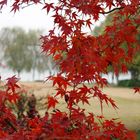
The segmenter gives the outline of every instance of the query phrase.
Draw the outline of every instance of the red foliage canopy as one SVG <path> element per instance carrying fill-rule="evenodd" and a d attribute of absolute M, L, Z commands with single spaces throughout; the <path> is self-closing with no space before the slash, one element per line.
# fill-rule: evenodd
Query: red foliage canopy
<path fill-rule="evenodd" d="M 52 55 L 54 60 L 59 65 L 60 73 L 55 77 L 52 76 L 48 78 L 53 81 L 53 85 L 57 87 L 56 91 L 56 96 L 52 97 L 48 96 L 48 108 L 55 107 L 58 102 L 55 98 L 60 95 L 65 98 L 65 99 L 69 113 L 58 111 L 53 112 L 50 119 L 47 115 L 43 118 L 35 118 L 31 120 L 26 120 L 27 127 L 23 129 L 17 123 L 16 126 L 12 126 L 14 133 L 7 128 L 3 130 L 3 126 L 7 126 L 4 122 L 5 117 L 2 117 L 0 127 L 0 137 L 9 137 L 8 134 L 11 134 L 12 138 L 19 138 L 23 137 L 26 139 L 55 139 L 62 140 L 60 139 L 93 140 L 110 140 L 114 138 L 118 138 L 123 140 L 128 139 L 135 139 L 122 123 L 115 123 L 114 120 L 106 120 L 101 117 L 103 116 L 96 116 L 91 113 L 86 116 L 84 110 L 80 109 L 78 105 L 79 102 L 90 104 L 89 99 L 96 97 L 98 98 L 102 109 L 102 103 L 105 102 L 111 104 L 115 109 L 117 107 L 113 100 L 103 93 L 99 88 L 107 85 L 107 80 L 101 77 L 102 73 L 106 74 L 109 66 L 112 66 L 117 75 L 119 71 L 126 72 L 127 70 L 127 63 L 131 62 L 136 52 L 140 50 L 140 45 L 136 37 L 140 22 L 140 17 L 139 13 L 140 1 L 138 0 L 85 0 L 56 0 L 49 2 L 38 0 L 13 0 L 12 5 L 12 11 L 15 12 L 24 6 L 34 4 L 41 4 L 43 9 L 48 13 L 52 14 L 52 18 L 54 19 L 54 28 L 45 36 L 41 36 L 43 51 L 49 55 Z M 87 34 L 83 32 L 83 28 L 92 28 L 95 22 L 98 21 L 100 16 L 108 14 L 113 12 L 115 14 L 112 26 L 107 26 L 103 35 L 96 37 Z M 4 97 L 7 92 L 11 92 L 14 93 L 17 86 L 15 77 L 8 79 L 8 87 L 7 91 L 1 91 L 2 97 L 0 101 L 0 107 L 2 107 Z M 10 115 L 9 119 L 13 122 L 16 120 L 8 110 L 2 110 Z M 97 84 L 91 87 L 87 87 L 84 83 L 86 82 L 93 82 Z M 7 0 L 0 1 L 1 9 L 7 4 Z M 95 116 L 101 123 L 101 125 L 94 121 Z M 127 46 L 127 48 L 123 48 L 124 42 Z M 58 28 L 60 32 L 58 33 Z M 70 91 L 68 88 L 70 86 Z"/>

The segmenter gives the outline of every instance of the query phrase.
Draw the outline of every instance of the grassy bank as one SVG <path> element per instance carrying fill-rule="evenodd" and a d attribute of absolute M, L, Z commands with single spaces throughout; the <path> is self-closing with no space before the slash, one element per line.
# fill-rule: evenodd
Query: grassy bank
<path fill-rule="evenodd" d="M 115 110 L 109 105 L 108 107 L 104 102 L 103 106 L 104 110 L 103 111 L 105 117 L 108 118 L 116 118 L 119 120 L 117 121 L 122 121 L 126 126 L 129 129 L 137 131 L 139 138 L 137 139 L 140 139 L 140 95 L 138 94 L 134 94 L 134 92 L 132 89 L 128 88 L 127 88 L 107 87 L 101 90 L 113 99 L 116 103 L 119 109 Z M 44 99 L 48 94 L 52 94 L 56 92 L 55 91 L 51 84 L 45 83 L 39 83 L 41 82 L 35 83 L 29 82 L 27 83 L 22 83 L 25 87 L 33 93 L 34 93 L 37 98 L 43 97 Z M 78 104 L 82 107 L 85 108 L 87 112 L 92 112 L 97 115 L 100 115 L 101 113 L 100 103 L 99 103 L 98 99 L 92 99 L 94 100 L 90 100 L 90 105 L 87 105 L 83 106 L 82 104 Z M 62 110 L 67 111 L 65 107 L 65 102 L 62 100 L 60 100 L 60 104 L 57 107 L 61 109 Z M 40 113 L 42 114 L 45 112 L 44 108 L 40 109 Z"/>

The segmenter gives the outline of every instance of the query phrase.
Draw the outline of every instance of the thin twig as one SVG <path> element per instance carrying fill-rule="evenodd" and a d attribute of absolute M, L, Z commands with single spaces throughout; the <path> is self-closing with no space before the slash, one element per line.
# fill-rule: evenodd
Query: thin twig
<path fill-rule="evenodd" d="M 125 7 L 117 7 L 119 8 L 115 8 L 109 11 L 104 12 L 106 11 L 102 12 L 98 12 L 101 14 L 108 14 L 114 11 L 123 9 Z"/>

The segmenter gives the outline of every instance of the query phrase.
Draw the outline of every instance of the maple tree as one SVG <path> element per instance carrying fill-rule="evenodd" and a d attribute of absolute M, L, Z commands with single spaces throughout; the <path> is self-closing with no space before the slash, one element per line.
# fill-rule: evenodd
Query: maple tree
<path fill-rule="evenodd" d="M 80 101 L 84 104 L 90 104 L 89 99 L 99 98 L 102 113 L 103 111 L 103 102 L 112 105 L 116 110 L 117 106 L 114 100 L 109 97 L 100 90 L 100 87 L 103 87 L 107 85 L 107 80 L 101 77 L 101 73 L 107 74 L 107 69 L 111 64 L 115 72 L 116 76 L 120 70 L 123 72 L 127 72 L 127 63 L 131 62 L 136 52 L 140 50 L 140 45 L 136 37 L 140 22 L 140 16 L 138 15 L 140 3 L 140 0 L 113 0 L 115 1 L 107 0 L 61 0 L 48 2 L 37 0 L 13 0 L 12 7 L 12 11 L 16 12 L 25 5 L 40 4 L 46 12 L 52 14 L 52 18 L 54 19 L 54 26 L 47 35 L 41 37 L 43 51 L 49 55 L 52 55 L 54 60 L 59 66 L 60 72 L 55 76 L 50 76 L 48 80 L 52 80 L 53 84 L 56 88 L 56 92 L 55 96 L 48 96 L 48 108 L 55 108 L 59 102 L 57 97 L 63 98 L 66 102 L 67 107 L 69 111 L 68 113 L 57 109 L 52 113 L 46 112 L 45 116 L 40 119 L 37 115 L 33 118 L 24 118 L 25 124 L 24 126 L 17 122 L 15 117 L 12 113 L 5 105 L 3 101 L 6 93 L 15 93 L 15 88 L 18 88 L 15 77 L 8 79 L 8 89 L 0 92 L 2 97 L 0 102 L 1 114 L 0 137 L 10 139 L 18 138 L 29 139 L 48 139 L 52 140 L 56 139 L 59 140 L 63 139 L 88 140 L 110 140 L 114 138 L 124 140 L 129 139 L 131 140 L 136 139 L 134 134 L 125 128 L 125 127 L 121 122 L 117 122 L 113 119 L 107 120 L 102 116 L 97 116 L 92 113 L 86 114 L 84 109 L 81 109 L 79 105 Z M 100 15 L 105 15 L 115 11 L 119 11 L 115 15 L 111 26 L 106 27 L 104 34 L 97 37 L 84 33 L 83 28 L 92 28 L 95 22 L 99 20 Z M 2 0 L 0 3 L 2 9 L 7 4 L 7 0 Z M 127 52 L 122 46 L 123 42 L 127 44 Z M 93 83 L 92 87 L 86 86 L 85 82 Z M 8 96 L 8 100 L 15 99 L 15 97 Z M 122 14 L 124 18 L 119 22 Z M 140 91 L 137 87 L 134 91 Z M 3 116 L 4 112 L 8 114 Z M 58 34 L 57 30 L 61 31 Z M 99 120 L 99 124 L 96 120 L 95 119 Z"/>
<path fill-rule="evenodd" d="M 131 79 L 135 81 L 139 79 L 139 75 L 140 67 L 139 65 L 140 61 L 140 57 L 139 55 L 140 51 L 138 51 L 134 57 L 133 56 L 133 60 L 132 63 L 128 64 L 128 69 L 131 74 Z M 110 14 L 108 14 L 105 20 L 106 21 L 103 21 L 100 25 L 95 27 L 93 33 L 96 37 L 97 36 L 101 34 L 104 34 L 104 29 L 105 31 L 106 26 L 108 26 L 112 24 L 113 17 L 117 14 L 117 12 L 116 10 L 114 14 L 114 12 Z M 140 42 L 140 31 L 138 27 L 137 34 L 137 39 L 136 41 L 140 43 L 139 40 Z M 135 16 L 133 16 L 133 20 L 137 19 L 137 16 L 139 16 L 139 10 L 137 11 Z M 121 22 L 123 21 L 125 17 L 121 16 L 118 20 L 121 20 L 116 22 Z M 122 48 L 126 48 L 127 50 L 127 44 L 125 42 L 122 44 Z M 118 79 L 116 76 L 117 80 L 116 78 L 118 85 L 119 83 L 118 84 Z M 111 65 L 109 70 L 110 72 L 111 70 Z M 136 81 L 134 84 L 135 86 Z M 112 80 L 113 82 L 113 79 Z"/>

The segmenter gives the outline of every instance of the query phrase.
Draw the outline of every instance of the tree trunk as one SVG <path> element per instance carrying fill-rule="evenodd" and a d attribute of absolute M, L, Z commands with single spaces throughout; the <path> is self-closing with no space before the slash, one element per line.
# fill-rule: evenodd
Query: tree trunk
<path fill-rule="evenodd" d="M 112 72 L 112 84 L 114 84 L 114 72 Z"/>
<path fill-rule="evenodd" d="M 18 79 L 20 76 L 20 71 L 17 71 L 18 75 Z"/>
<path fill-rule="evenodd" d="M 35 68 L 33 68 L 32 77 L 33 82 L 35 79 Z"/>
<path fill-rule="evenodd" d="M 116 75 L 116 81 L 118 85 L 119 79 L 119 75 L 120 74 Z"/>
<path fill-rule="evenodd" d="M 36 63 L 36 59 L 34 55 L 33 65 L 33 69 L 32 78 L 33 82 L 35 79 L 35 75 Z"/>

